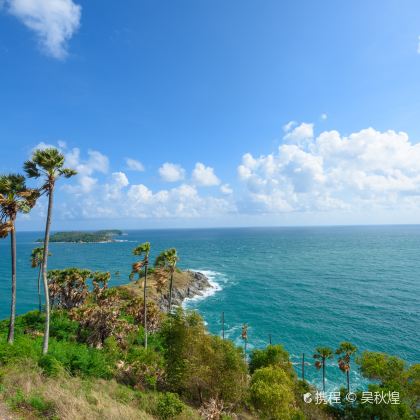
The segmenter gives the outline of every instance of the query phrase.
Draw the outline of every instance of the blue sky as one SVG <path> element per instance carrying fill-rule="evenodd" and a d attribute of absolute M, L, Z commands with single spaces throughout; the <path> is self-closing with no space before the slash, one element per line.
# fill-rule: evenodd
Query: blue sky
<path fill-rule="evenodd" d="M 200 0 L 99 2 L 71 0 L 0 0 L 0 112 L 0 172 L 18 171 L 35 146 L 45 144 L 60 147 L 70 163 L 79 169 L 79 176 L 70 182 L 63 181 L 58 192 L 55 228 L 220 226 L 381 223 L 420 223 L 420 80 L 420 6 L 417 1 L 238 1 Z M 20 220 L 21 229 L 38 229 L 43 223 L 46 205 L 42 201 L 32 214 Z"/>

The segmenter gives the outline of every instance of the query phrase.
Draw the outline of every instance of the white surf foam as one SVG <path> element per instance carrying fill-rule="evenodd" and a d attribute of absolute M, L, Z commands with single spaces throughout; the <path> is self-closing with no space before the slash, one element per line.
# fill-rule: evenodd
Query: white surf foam
<path fill-rule="evenodd" d="M 189 269 L 192 271 L 201 273 L 206 276 L 211 287 L 207 289 L 203 290 L 201 295 L 196 295 L 192 297 L 185 299 L 182 304 L 183 308 L 188 308 L 189 304 L 195 303 L 202 300 L 206 299 L 211 296 L 212 296 L 223 289 L 222 284 L 226 282 L 226 276 L 221 273 L 209 270 Z"/>

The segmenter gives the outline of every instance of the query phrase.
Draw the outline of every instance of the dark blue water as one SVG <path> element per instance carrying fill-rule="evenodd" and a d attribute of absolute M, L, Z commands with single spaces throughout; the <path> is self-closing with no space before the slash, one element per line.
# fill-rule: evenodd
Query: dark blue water
<path fill-rule="evenodd" d="M 315 347 L 319 345 L 328 345 L 334 348 L 343 340 L 351 341 L 362 350 L 382 351 L 397 355 L 411 363 L 420 361 L 420 226 L 391 226 L 383 227 L 273 228 L 137 231 L 128 231 L 126 236 L 121 237 L 125 242 L 99 244 L 51 244 L 50 268 L 62 268 L 73 266 L 122 273 L 112 278 L 111 284 L 127 283 L 132 258 L 131 251 L 137 243 L 149 240 L 155 254 L 168 247 L 176 247 L 180 256 L 179 267 L 205 271 L 218 286 L 218 291 L 203 299 L 192 300 L 185 306 L 198 309 L 203 315 L 212 333 L 221 333 L 220 314 L 224 310 L 228 337 L 240 344 L 240 331 L 242 323 L 248 323 L 250 348 L 265 346 L 271 333 L 273 342 L 283 343 L 296 362 L 303 351 L 310 361 Z M 30 268 L 30 254 L 40 233 L 19 233 L 18 238 L 18 313 L 36 308 L 36 270 Z M 9 269 L 9 240 L 1 240 L 0 245 L 0 317 L 8 317 L 10 288 Z M 345 382 L 343 376 L 332 361 L 327 371 L 330 390 Z M 307 367 L 307 376 L 319 385 L 320 374 L 312 367 Z M 363 385 L 357 372 L 352 371 L 352 382 Z"/>

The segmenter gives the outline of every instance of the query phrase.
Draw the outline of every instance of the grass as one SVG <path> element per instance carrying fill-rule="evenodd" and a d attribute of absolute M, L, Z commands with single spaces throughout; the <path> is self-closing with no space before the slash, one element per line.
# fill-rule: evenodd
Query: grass
<path fill-rule="evenodd" d="M 65 420 L 76 419 L 125 419 L 129 420 L 134 419 L 146 420 L 155 418 L 150 414 L 157 409 L 152 398 L 142 398 L 141 393 L 119 384 L 114 380 L 108 380 L 92 378 L 83 380 L 79 377 L 73 377 L 65 373 L 57 377 L 48 377 L 43 374 L 42 369 L 31 360 L 26 360 L 16 364 L 9 364 L 0 369 L 1 392 L 3 399 L 10 407 L 26 419 L 61 419 Z"/>
<path fill-rule="evenodd" d="M 186 289 L 194 283 L 194 276 L 193 272 L 176 270 L 174 273 L 173 282 L 173 287 L 179 289 Z M 126 285 L 120 286 L 119 289 L 126 290 L 129 294 L 129 296 L 133 297 L 137 295 L 143 297 L 143 280 L 132 282 Z M 149 299 L 157 301 L 159 297 L 159 295 L 156 290 L 156 285 L 155 278 L 153 270 L 148 272 L 147 283 L 148 283 L 147 290 L 148 297 Z M 168 285 L 169 283 L 169 277 L 168 279 Z"/>

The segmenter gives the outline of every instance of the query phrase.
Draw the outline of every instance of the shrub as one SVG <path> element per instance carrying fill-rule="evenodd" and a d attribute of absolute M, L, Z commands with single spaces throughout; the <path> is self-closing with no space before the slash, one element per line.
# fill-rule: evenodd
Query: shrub
<path fill-rule="evenodd" d="M 112 365 L 113 361 L 109 359 L 106 353 L 96 349 L 87 347 L 86 345 L 82 344 L 52 341 L 50 343 L 50 348 L 48 356 L 57 360 L 67 371 L 73 375 L 78 375 L 95 377 L 107 379 L 112 377 L 113 370 Z"/>
<path fill-rule="evenodd" d="M 232 342 L 222 340 L 218 337 L 212 336 L 207 333 L 201 318 L 197 313 L 184 312 L 180 310 L 168 320 L 162 331 L 162 335 L 165 346 L 165 350 L 167 382 L 171 390 L 178 393 L 199 404 L 212 398 L 222 400 L 227 404 L 236 404 L 242 400 L 246 391 L 247 381 L 247 367 L 243 359 L 243 354 L 240 349 L 236 348 Z"/>
<path fill-rule="evenodd" d="M 171 419 L 180 414 L 181 414 L 185 407 L 184 403 L 180 400 L 178 395 L 170 392 L 168 392 L 161 395 L 158 400 L 157 407 L 157 415 L 160 419 L 164 420 Z"/>
<path fill-rule="evenodd" d="M 294 394 L 293 393 L 293 383 L 289 375 L 282 369 L 278 367 L 270 366 L 256 370 L 252 377 L 250 391 L 252 404 L 257 410 L 262 418 L 277 420 L 285 420 L 291 418 L 293 413 Z"/>
<path fill-rule="evenodd" d="M 261 368 L 271 366 L 277 366 L 292 374 L 293 370 L 289 357 L 289 353 L 285 350 L 283 346 L 279 345 L 270 345 L 263 349 L 258 349 L 251 352 L 249 367 L 251 373 Z"/>
<path fill-rule="evenodd" d="M 384 381 L 382 382 L 401 379 L 405 366 L 405 362 L 397 357 L 388 355 L 384 353 L 364 351 L 360 357 L 356 360 L 360 367 L 362 375 L 370 379 Z"/>
<path fill-rule="evenodd" d="M 44 373 L 50 376 L 54 377 L 58 376 L 63 373 L 64 369 L 63 365 L 53 356 L 49 354 L 48 354 L 41 357 L 38 363 L 39 367 L 41 367 Z"/>

